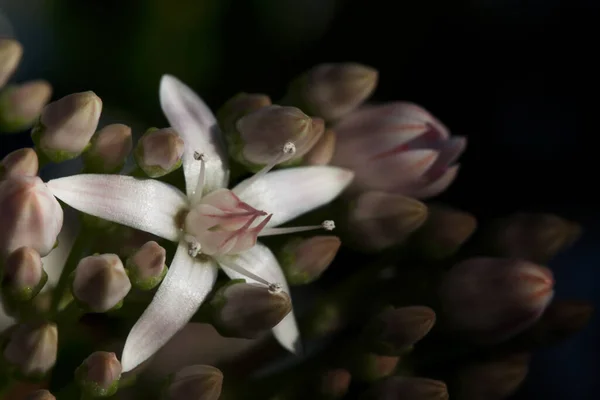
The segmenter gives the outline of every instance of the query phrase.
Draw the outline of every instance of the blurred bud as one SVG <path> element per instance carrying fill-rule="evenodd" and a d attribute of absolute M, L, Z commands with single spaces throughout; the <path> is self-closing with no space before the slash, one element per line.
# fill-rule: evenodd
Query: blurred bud
<path fill-rule="evenodd" d="M 401 355 L 407 351 L 430 331 L 435 322 L 436 316 L 434 311 L 428 307 L 422 306 L 411 306 L 398 308 L 389 307 L 379 314 L 366 329 L 365 336 L 369 344 L 369 349 L 378 354 L 393 356 L 397 356 Z"/>
<path fill-rule="evenodd" d="M 538 320 L 552 299 L 554 281 L 550 269 L 528 262 L 520 260 L 485 258 L 471 258 L 456 265 L 445 275 L 440 288 L 440 298 L 444 314 L 452 330 L 463 332 L 479 342 L 498 342 L 509 338 L 529 327 Z"/>
<path fill-rule="evenodd" d="M 421 255 L 433 259 L 442 259 L 453 255 L 471 236 L 474 232 L 477 226 L 477 220 L 473 215 L 445 206 L 428 204 L 428 215 L 427 219 L 423 225 L 410 239 L 420 250 Z"/>
<path fill-rule="evenodd" d="M 253 338 L 277 325 L 292 309 L 290 297 L 287 293 L 264 285 L 246 283 L 242 280 L 233 280 L 218 290 L 211 301 L 213 324 L 221 335 L 228 337 Z"/>
<path fill-rule="evenodd" d="M 87 170 L 96 173 L 114 173 L 120 170 L 132 148 L 132 135 L 131 128 L 122 124 L 112 124 L 104 127 L 93 137 L 90 148 L 83 155 L 83 159 Z"/>
<path fill-rule="evenodd" d="M 368 106 L 358 110 L 344 119 L 334 127 L 337 137 L 335 153 L 331 164 L 351 169 L 357 173 L 351 188 L 358 191 L 378 190 L 400 194 L 421 199 L 433 197 L 446 190 L 456 177 L 459 168 L 454 163 L 466 148 L 467 140 L 463 137 L 450 137 L 449 130 L 427 111 L 415 104 L 398 102 L 375 106 Z"/>
<path fill-rule="evenodd" d="M 63 222 L 63 211 L 60 205 L 46 185 L 39 177 L 15 176 L 0 182 L 0 227 L 0 255 L 7 255 L 19 248 L 25 246 L 30 247 L 38 252 L 42 257 L 47 255 L 54 247 Z"/>
<path fill-rule="evenodd" d="M 34 124 L 41 113 L 43 108 L 51 98 L 52 88 L 48 82 L 41 80 L 37 80 L 18 85 L 7 86 L 0 94 L 0 128 L 5 132 L 20 132 L 29 128 Z"/>
<path fill-rule="evenodd" d="M 291 285 L 299 285 L 311 283 L 317 279 L 328 267 L 336 256 L 341 244 L 341 240 L 336 236 L 316 236 L 306 239 L 295 238 L 289 241 L 282 247 L 278 258 L 286 276 L 287 282 Z"/>
<path fill-rule="evenodd" d="M 28 323 L 17 326 L 12 332 L 3 353 L 5 361 L 16 367 L 18 373 L 28 378 L 39 378 L 44 376 L 54 365 L 56 361 L 58 338 L 57 328 L 55 324 L 48 322 L 43 323 Z"/>
<path fill-rule="evenodd" d="M 39 164 L 36 152 L 31 148 L 21 148 L 10 153 L 4 157 L 0 163 L 0 179 L 3 179 L 14 176 L 37 176 Z"/>
<path fill-rule="evenodd" d="M 328 121 L 337 120 L 353 110 L 365 101 L 372 93 L 377 85 L 378 73 L 374 68 L 356 63 L 342 63 L 336 64 L 330 63 L 316 66 L 294 80 L 291 84 L 286 95 L 286 101 Z"/>
<path fill-rule="evenodd" d="M 227 135 L 237 134 L 236 122 L 244 116 L 261 108 L 272 105 L 271 100 L 266 94 L 252 94 L 243 92 L 236 95 L 230 99 L 221 107 L 217 113 L 217 117 L 221 130 Z"/>
<path fill-rule="evenodd" d="M 102 108 L 102 101 L 95 93 L 89 91 L 72 94 L 64 97 L 47 105 L 43 110 L 39 121 L 32 131 L 31 135 L 37 147 L 53 162 L 62 162 L 79 156 L 86 148 L 97 127 Z"/>
<path fill-rule="evenodd" d="M 74 271 L 72 287 L 73 296 L 77 300 L 86 308 L 93 312 L 100 313 L 115 309 L 120 308 L 123 300 L 131 288 L 131 284 L 126 272 L 121 261 L 117 255 L 113 254 L 104 254 L 86 257 L 81 260 Z"/>
<path fill-rule="evenodd" d="M 21 59 L 23 53 L 23 49 L 20 43 L 12 39 L 0 39 L 0 87 L 3 87 L 13 74 L 17 67 Z"/>
<path fill-rule="evenodd" d="M 221 371 L 214 367 L 206 365 L 195 365 L 186 367 L 181 370 L 170 377 L 169 381 L 169 385 L 166 391 L 165 400 L 218 400 L 221 394 L 223 375 Z"/>
<path fill-rule="evenodd" d="M 135 160 L 140 168 L 150 177 L 155 178 L 163 176 L 174 171 L 181 166 L 184 149 L 184 141 L 173 128 L 169 128 L 159 129 L 151 128 L 140 138 L 134 151 Z"/>
<path fill-rule="evenodd" d="M 495 255 L 527 259 L 531 261 L 543 263 L 547 262 L 560 251 L 568 247 L 576 241 L 581 233 L 581 227 L 577 224 L 551 214 L 517 213 L 506 218 L 498 220 L 487 232 L 488 243 Z"/>
<path fill-rule="evenodd" d="M 457 373 L 458 377 L 457 387 L 459 395 L 456 397 L 461 400 L 503 400 L 513 394 L 524 380 L 528 372 L 530 356 L 527 354 L 520 354 L 518 355 L 512 355 L 495 360 L 477 363 L 462 369 Z"/>
<path fill-rule="evenodd" d="M 444 382 L 431 379 L 415 377 L 392 377 L 379 383 L 362 396 L 360 400 L 390 400 L 395 399 L 418 400 L 448 400 L 449 396 L 446 384 Z"/>
<path fill-rule="evenodd" d="M 384 356 L 368 352 L 366 353 L 361 353 L 356 356 L 353 363 L 354 367 L 351 374 L 359 380 L 369 382 L 375 381 L 384 378 L 393 374 L 399 362 L 399 357 L 395 356 Z"/>
<path fill-rule="evenodd" d="M 36 390 L 28 395 L 25 400 L 56 400 L 56 397 L 51 394 L 48 390 Z"/>
<path fill-rule="evenodd" d="M 146 243 L 130 257 L 126 260 L 126 265 L 129 277 L 134 287 L 143 290 L 150 290 L 156 287 L 163 279 L 167 272 L 167 268 L 165 264 L 166 260 L 166 250 L 153 240 Z"/>
<path fill-rule="evenodd" d="M 3 295 L 20 302 L 29 301 L 38 294 L 45 284 L 47 280 L 47 275 L 42 266 L 42 261 L 40 255 L 33 249 L 26 247 L 21 247 L 10 254 L 7 258 L 4 264 L 4 275 L 1 286 Z"/>
<path fill-rule="evenodd" d="M 308 165 L 325 165 L 329 164 L 332 159 L 335 150 L 336 136 L 333 130 L 330 129 L 326 129 L 323 135 L 319 140 L 313 147 L 304 157 L 303 164 Z"/>
<path fill-rule="evenodd" d="M 285 158 L 281 158 L 281 162 L 300 160 L 317 142 L 324 132 L 324 122 L 318 118 L 312 119 L 296 107 L 284 107 L 276 105 L 271 105 L 259 109 L 244 116 L 237 121 L 236 127 L 239 137 L 231 149 L 232 155 L 237 161 L 254 170 L 258 170 L 263 166 L 282 156 L 282 149 L 287 142 L 293 142 L 296 151 Z"/>
<path fill-rule="evenodd" d="M 319 393 L 323 399 L 335 400 L 343 398 L 348 391 L 351 381 L 351 373 L 344 369 L 331 369 L 326 371 L 325 371 L 321 377 L 321 383 Z"/>
<path fill-rule="evenodd" d="M 427 207 L 419 201 L 408 197 L 380 192 L 367 192 L 360 195 L 350 206 L 348 221 L 348 228 L 356 244 L 366 250 L 377 251 L 402 243 L 412 233 L 424 223 L 427 217 Z"/>
<path fill-rule="evenodd" d="M 89 356 L 77 369 L 75 372 L 76 379 L 84 394 L 92 398 L 100 398 L 113 396 L 117 392 L 122 370 L 121 364 L 116 357 L 115 353 L 110 352 L 96 351 Z"/>

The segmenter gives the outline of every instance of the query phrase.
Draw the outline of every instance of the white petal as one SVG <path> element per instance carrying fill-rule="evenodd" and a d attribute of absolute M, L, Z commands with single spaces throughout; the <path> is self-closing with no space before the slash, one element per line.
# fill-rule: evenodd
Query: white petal
<path fill-rule="evenodd" d="M 127 176 L 115 175 L 85 174 L 51 180 L 46 184 L 57 198 L 78 210 L 98 217 L 151 233 L 172 241 L 178 241 L 179 235 L 179 228 L 176 223 L 176 217 L 179 212 L 187 207 L 187 197 L 173 186 L 151 179 L 139 179 Z"/>
<path fill-rule="evenodd" d="M 330 202 L 342 192 L 352 180 L 354 175 L 351 171 L 341 168 L 325 166 L 311 166 L 278 170 L 267 174 L 258 180 L 251 186 L 245 189 L 240 194 L 235 191 L 243 182 L 233 189 L 241 200 L 255 208 L 274 215 L 267 227 L 280 225 L 298 216 Z"/>
<path fill-rule="evenodd" d="M 14 318 L 11 317 L 6 314 L 1 300 L 0 301 L 0 333 L 4 331 L 7 328 L 13 325 L 14 325 L 15 321 Z"/>
<path fill-rule="evenodd" d="M 210 292 L 217 278 L 218 270 L 214 261 L 200 261 L 189 256 L 186 242 L 180 242 L 178 248 L 165 279 L 160 286 L 151 303 L 134 326 L 128 336 L 123 350 L 122 361 L 123 372 L 131 370 L 149 358 L 166 343 L 181 329 L 186 325 Z"/>
<path fill-rule="evenodd" d="M 179 134 L 185 142 L 185 148 L 183 156 L 183 165 L 188 196 L 193 194 L 197 185 L 201 162 L 194 158 L 194 152 L 203 153 L 206 165 L 204 192 L 227 186 L 228 176 L 227 156 L 220 131 L 213 113 L 195 92 L 176 78 L 170 75 L 163 75 L 160 84 L 160 101 L 163 112 L 171 125 Z"/>
<path fill-rule="evenodd" d="M 225 273 L 232 279 L 244 279 L 248 282 L 259 283 L 258 281 L 251 279 L 240 273 L 227 268 L 227 264 L 232 262 L 271 283 L 280 283 L 284 292 L 290 294 L 290 290 L 282 270 L 275 257 L 269 248 L 259 243 L 253 247 L 237 256 L 223 257 L 219 258 L 219 263 Z M 299 352 L 301 347 L 299 330 L 296 321 L 293 310 L 277 325 L 273 328 L 273 332 L 276 338 L 283 347 L 293 353 Z"/>
<path fill-rule="evenodd" d="M 65 264 L 74 244 L 76 238 L 80 231 L 80 224 L 77 212 L 71 208 L 65 208 L 64 213 L 63 226 L 57 238 L 58 242 L 58 246 L 51 251 L 48 255 L 42 258 L 43 267 L 48 276 L 47 282 L 42 291 L 46 291 L 51 289 L 57 284 Z"/>

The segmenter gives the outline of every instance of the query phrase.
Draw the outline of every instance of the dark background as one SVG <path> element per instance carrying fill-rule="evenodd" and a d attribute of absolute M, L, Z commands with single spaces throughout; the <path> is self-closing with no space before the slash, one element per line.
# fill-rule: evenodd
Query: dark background
<path fill-rule="evenodd" d="M 79 90 L 93 90 L 104 100 L 106 117 L 143 127 L 166 125 L 158 105 L 157 89 L 160 75 L 171 72 L 195 88 L 214 109 L 238 91 L 265 92 L 277 100 L 292 77 L 320 62 L 357 61 L 379 69 L 380 81 L 374 100 L 408 100 L 421 104 L 437 116 L 456 134 L 468 136 L 469 144 L 458 180 L 441 199 L 485 219 L 515 211 L 544 211 L 558 214 L 583 224 L 584 236 L 574 247 L 551 263 L 557 279 L 556 294 L 559 298 L 588 299 L 600 304 L 599 233 L 597 140 L 600 3 L 590 0 L 414 0 L 410 1 L 356 0 L 150 0 L 54 1 L 0 0 L 0 8 L 11 22 L 14 35 L 25 44 L 25 59 L 15 79 L 19 81 L 41 77 L 49 80 L 55 87 L 54 99 Z M 593 399 L 600 389 L 600 324 L 596 317 L 585 331 L 561 345 L 535 354 L 530 376 L 516 398 L 531 399 Z M 28 142 L 28 135 L 0 137 L 0 156 Z"/>

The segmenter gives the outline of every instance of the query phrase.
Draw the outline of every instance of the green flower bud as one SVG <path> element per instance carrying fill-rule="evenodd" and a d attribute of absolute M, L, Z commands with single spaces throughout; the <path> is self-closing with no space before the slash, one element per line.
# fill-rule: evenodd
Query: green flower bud
<path fill-rule="evenodd" d="M 44 377 L 54 365 L 56 361 L 58 338 L 57 328 L 55 324 L 48 322 L 41 323 L 27 323 L 16 326 L 11 333 L 3 353 L 5 361 L 14 368 L 17 373 L 27 378 L 36 379 Z"/>
<path fill-rule="evenodd" d="M 116 173 L 121 169 L 128 155 L 132 149 L 132 135 L 131 128 L 122 124 L 112 124 L 106 126 L 96 133 L 92 139 L 90 147 L 83 155 L 83 159 L 87 170 L 96 173 Z"/>
<path fill-rule="evenodd" d="M 227 135 L 235 135 L 237 131 L 236 126 L 237 121 L 244 116 L 261 108 L 272 105 L 271 100 L 267 95 L 261 94 L 251 94 L 243 92 L 234 96 L 230 99 L 221 107 L 217 113 L 217 117 L 221 130 Z"/>
<path fill-rule="evenodd" d="M 184 147 L 184 142 L 175 130 L 171 128 L 157 129 L 150 129 L 140 138 L 134 151 L 135 160 L 140 168 L 150 177 L 155 178 L 163 176 L 175 170 L 181 166 Z"/>
<path fill-rule="evenodd" d="M 121 377 L 122 367 L 115 354 L 116 353 L 98 351 L 93 353 L 79 366 L 75 372 L 76 379 L 84 394 L 94 398 L 101 398 L 113 396 L 117 392 L 119 385 L 119 381 Z"/>
<path fill-rule="evenodd" d="M 10 78 L 16 69 L 21 59 L 23 53 L 23 49 L 20 43 L 12 39 L 0 39 L 0 88 L 3 87 Z"/>
<path fill-rule="evenodd" d="M 41 80 L 37 80 L 18 85 L 7 86 L 0 94 L 0 128 L 5 132 L 20 132 L 29 128 L 34 124 L 40 115 L 43 108 L 51 98 L 52 88 L 48 82 Z"/>
<path fill-rule="evenodd" d="M 23 148 L 14 151 L 5 156 L 0 163 L 0 179 L 4 179 L 15 176 L 37 176 L 39 165 L 37 154 L 32 148 Z"/>
<path fill-rule="evenodd" d="M 281 249 L 278 258 L 286 276 L 287 281 L 291 285 L 300 285 L 309 283 L 315 281 L 324 272 L 334 259 L 341 245 L 341 240 L 336 236 L 316 236 L 306 239 L 292 239 Z"/>
<path fill-rule="evenodd" d="M 310 151 L 304 156 L 303 165 L 325 165 L 329 164 L 333 157 L 335 151 L 336 137 L 335 132 L 330 129 L 326 129 L 323 135 Z"/>
<path fill-rule="evenodd" d="M 169 378 L 169 384 L 164 396 L 164 400 L 218 400 L 221 394 L 222 387 L 223 375 L 221 371 L 214 367 L 206 365 L 196 365 L 183 368 Z"/>
<path fill-rule="evenodd" d="M 2 282 L 2 295 L 19 302 L 25 302 L 31 300 L 38 294 L 45 284 L 47 280 L 47 275 L 42 266 L 42 261 L 40 255 L 35 250 L 28 247 L 21 247 L 10 254 L 4 263 L 4 276 Z"/>
<path fill-rule="evenodd" d="M 166 250 L 153 240 L 146 243 L 130 257 L 126 260 L 126 266 L 129 277 L 134 287 L 144 290 L 150 290 L 156 287 L 163 279 L 167 272 L 167 268 L 165 264 L 166 260 Z"/>
<path fill-rule="evenodd" d="M 419 400 L 448 400 L 449 396 L 446 384 L 443 382 L 431 379 L 415 377 L 393 377 L 380 382 L 359 398 L 362 400 L 379 400 L 396 399 Z"/>
<path fill-rule="evenodd" d="M 36 390 L 28 395 L 26 399 L 27 400 L 56 400 L 56 397 L 51 394 L 48 390 Z"/>

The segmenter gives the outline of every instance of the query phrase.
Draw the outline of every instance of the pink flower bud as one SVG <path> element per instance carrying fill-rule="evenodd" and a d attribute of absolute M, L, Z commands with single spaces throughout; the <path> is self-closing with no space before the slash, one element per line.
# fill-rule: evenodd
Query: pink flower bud
<path fill-rule="evenodd" d="M 31 127 L 40 115 L 43 108 L 49 101 L 52 93 L 52 87 L 48 82 L 41 80 L 37 80 L 18 85 L 13 85 L 6 87 L 0 95 L 0 125 L 5 132 L 19 132 Z"/>
<path fill-rule="evenodd" d="M 36 176 L 38 171 L 39 163 L 36 152 L 31 148 L 23 148 L 14 151 L 5 156 L 0 163 L 0 179 L 4 179 L 8 177 L 21 175 L 26 176 Z"/>
<path fill-rule="evenodd" d="M 3 87 L 10 78 L 16 69 L 21 59 L 23 53 L 23 49 L 20 43 L 12 39 L 0 39 L 0 88 Z"/>
<path fill-rule="evenodd" d="M 32 248 L 42 256 L 47 255 L 55 245 L 57 236 L 61 229 L 63 221 L 63 211 L 59 204 L 45 184 L 39 177 L 21 176 L 15 176 L 0 182 L 0 227 L 0 254 L 7 255 L 19 248 L 25 246 Z"/>
<path fill-rule="evenodd" d="M 47 276 L 42 267 L 42 261 L 39 254 L 33 249 L 26 247 L 21 247 L 10 254 L 7 258 L 4 264 L 4 277 L 2 281 L 2 291 L 11 298 L 21 301 L 28 301 L 37 295 L 46 282 Z"/>
<path fill-rule="evenodd" d="M 132 256 L 128 258 L 126 264 L 130 279 L 134 286 L 142 290 L 150 290 L 157 286 L 163 279 L 167 272 L 167 268 L 165 264 L 166 260 L 166 250 L 154 241 L 149 241 L 139 248 Z"/>
<path fill-rule="evenodd" d="M 115 353 L 100 351 L 96 351 L 89 356 L 77 369 L 75 373 L 78 383 L 81 387 L 83 392 L 91 398 L 108 397 L 114 395 L 118 389 L 119 381 L 121 377 L 122 367 L 119 361 L 116 357 Z"/>
<path fill-rule="evenodd" d="M 352 169 L 357 174 L 353 183 L 354 190 L 379 190 L 401 194 L 417 198 L 429 198 L 441 193 L 452 183 L 458 171 L 458 165 L 453 164 L 466 147 L 466 139 L 462 137 L 451 137 L 447 128 L 428 112 L 415 104 L 399 102 L 375 106 L 365 106 L 341 120 L 334 128 L 337 135 L 336 150 L 331 164 Z"/>
<path fill-rule="evenodd" d="M 3 353 L 5 360 L 12 365 L 16 366 L 20 373 L 28 377 L 41 377 L 48 373 L 55 363 L 57 355 L 58 335 L 56 324 L 50 323 L 28 323 L 17 326 L 12 332 Z"/>
<path fill-rule="evenodd" d="M 184 149 L 184 141 L 174 129 L 170 128 L 162 129 L 150 129 L 139 140 L 134 152 L 134 155 L 139 167 L 149 176 L 154 178 L 163 176 L 175 170 L 181 166 Z"/>
<path fill-rule="evenodd" d="M 554 282 L 551 271 L 544 267 L 525 261 L 520 260 L 485 258 L 472 258 L 456 265 L 446 275 L 441 285 L 440 295 L 444 313 L 450 327 L 454 330 L 470 336 L 473 340 L 481 342 L 496 342 L 504 340 L 522 331 L 533 324 L 542 314 L 552 299 Z"/>
<path fill-rule="evenodd" d="M 323 135 L 310 151 L 304 156 L 303 164 L 308 165 L 325 165 L 329 164 L 333 157 L 335 151 L 336 135 L 334 131 L 328 128 Z"/>
<path fill-rule="evenodd" d="M 341 245 L 341 240 L 336 236 L 316 236 L 305 239 L 292 239 L 284 246 L 278 256 L 281 265 L 285 273 L 287 281 L 291 285 L 298 285 L 307 284 L 316 280 L 324 272 L 334 259 Z"/>
<path fill-rule="evenodd" d="M 220 128 L 224 132 L 226 136 L 237 134 L 236 124 L 238 120 L 244 116 L 261 108 L 271 105 L 271 100 L 268 95 L 260 94 L 253 94 L 242 92 L 229 99 L 218 111 L 217 116 Z"/>
<path fill-rule="evenodd" d="M 351 381 L 351 375 L 347 370 L 339 368 L 340 369 L 332 369 L 325 371 L 321 378 L 321 384 L 319 394 L 331 400 L 339 399 L 343 398 L 348 391 Z"/>
<path fill-rule="evenodd" d="M 103 173 L 113 173 L 118 171 L 124 163 L 126 158 L 132 149 L 132 137 L 131 128 L 122 124 L 112 124 L 104 127 L 98 131 L 92 140 L 90 148 L 83 156 L 87 169 L 94 172 Z"/>
<path fill-rule="evenodd" d="M 48 390 L 37 390 L 34 392 L 30 393 L 26 399 L 24 400 L 56 400 L 56 397 L 51 394 Z"/>
<path fill-rule="evenodd" d="M 223 375 L 221 371 L 214 367 L 206 365 L 194 365 L 183 368 L 171 377 L 171 382 L 166 393 L 167 400 L 188 400 L 192 399 L 199 400 L 218 400 L 221 394 Z"/>

